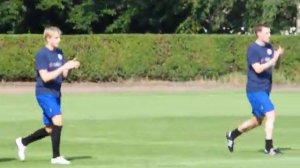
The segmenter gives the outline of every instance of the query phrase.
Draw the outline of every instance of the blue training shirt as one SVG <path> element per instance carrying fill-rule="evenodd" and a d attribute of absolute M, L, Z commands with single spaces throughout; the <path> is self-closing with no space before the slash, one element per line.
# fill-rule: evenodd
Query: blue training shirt
<path fill-rule="evenodd" d="M 50 81 L 46 83 L 42 80 L 40 75 L 38 71 L 42 69 L 47 69 L 45 70 L 51 71 L 55 70 L 63 65 L 65 61 L 64 58 L 62 50 L 58 48 L 56 48 L 52 51 L 45 47 L 42 47 L 37 53 L 35 57 L 36 80 L 36 94 L 49 94 L 58 97 L 62 96 L 61 95 L 61 85 L 63 80 L 63 76 L 62 74 L 53 80 Z"/>
<path fill-rule="evenodd" d="M 263 64 L 267 62 L 271 59 L 272 59 L 274 54 L 274 50 L 271 44 L 267 43 L 263 46 L 260 45 L 255 42 L 248 47 L 247 54 L 247 81 L 246 90 L 249 91 L 266 91 L 270 92 L 271 91 L 272 83 L 272 67 L 269 68 L 259 74 L 255 72 L 255 71 L 252 66 L 252 64 L 257 63 Z"/>

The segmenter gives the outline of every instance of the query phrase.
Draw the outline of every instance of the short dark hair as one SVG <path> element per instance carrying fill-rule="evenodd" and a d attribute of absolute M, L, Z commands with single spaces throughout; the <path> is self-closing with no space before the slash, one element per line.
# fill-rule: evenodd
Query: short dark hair
<path fill-rule="evenodd" d="M 266 28 L 270 27 L 265 24 L 259 24 L 254 27 L 254 32 L 256 36 L 258 32 L 261 32 L 263 27 L 268 27 Z"/>

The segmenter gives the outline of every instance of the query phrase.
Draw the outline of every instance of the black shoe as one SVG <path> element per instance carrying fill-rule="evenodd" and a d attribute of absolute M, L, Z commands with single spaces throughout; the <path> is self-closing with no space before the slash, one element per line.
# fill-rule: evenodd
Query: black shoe
<path fill-rule="evenodd" d="M 281 153 L 279 149 L 277 148 L 272 148 L 269 150 L 266 149 L 264 150 L 265 154 L 268 154 L 272 156 L 276 155 Z"/>
<path fill-rule="evenodd" d="M 234 148 L 234 140 L 231 136 L 231 131 L 226 133 L 227 145 L 229 151 L 232 152 L 233 152 Z"/>

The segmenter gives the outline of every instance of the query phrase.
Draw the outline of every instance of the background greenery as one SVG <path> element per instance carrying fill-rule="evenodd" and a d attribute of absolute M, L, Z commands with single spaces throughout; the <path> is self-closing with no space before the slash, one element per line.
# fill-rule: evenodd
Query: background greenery
<path fill-rule="evenodd" d="M 82 65 L 80 69 L 72 72 L 69 81 L 89 81 L 96 82 L 101 81 L 106 82 L 133 79 L 149 79 L 158 80 L 181 81 L 204 79 L 210 79 L 217 80 L 225 76 L 233 74 L 245 74 L 246 70 L 246 52 L 248 45 L 256 38 L 252 36 L 228 35 L 155 35 L 151 34 L 139 35 L 112 34 L 114 35 L 65 35 L 60 45 L 68 59 L 76 57 L 80 60 Z M 34 66 L 34 57 L 39 48 L 43 46 L 42 35 L 0 35 L 0 79 L 5 81 L 34 80 L 35 73 Z M 299 82 L 300 64 L 300 58 L 298 54 L 300 53 L 299 36 L 272 36 L 274 47 L 280 44 L 286 49 L 283 59 L 282 58 L 280 69 L 276 71 L 275 81 L 280 82 L 290 81 L 291 82 Z"/>
<path fill-rule="evenodd" d="M 263 22 L 269 24 L 274 32 L 278 32 L 282 30 L 288 30 L 292 27 L 296 27 L 297 13 L 297 4 L 300 0 L 200 0 L 178 0 L 174 1 L 166 0 L 148 0 L 146 1 L 136 0 L 41 0 L 0 0 L 0 33 L 41 33 L 46 25 L 55 25 L 61 28 L 65 34 L 100 33 L 228 33 L 249 32 L 255 24 Z"/>

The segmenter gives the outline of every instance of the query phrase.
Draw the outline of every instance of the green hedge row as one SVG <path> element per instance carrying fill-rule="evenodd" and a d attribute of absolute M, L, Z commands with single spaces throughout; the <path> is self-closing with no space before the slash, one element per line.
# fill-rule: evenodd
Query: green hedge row
<path fill-rule="evenodd" d="M 162 80 L 181 81 L 203 79 L 217 79 L 222 76 L 237 72 L 245 73 L 246 65 L 246 52 L 247 46 L 256 38 L 252 36 L 228 35 L 154 35 L 150 34 L 140 35 L 74 35 L 70 36 L 66 35 L 62 37 L 61 47 L 64 52 L 66 57 L 70 59 L 76 56 L 81 62 L 81 69 L 74 71 L 68 81 L 116 81 L 130 79 L 155 79 Z M 43 46 L 42 35 L 0 35 L 0 80 L 11 81 L 34 80 L 35 73 L 34 68 L 34 56 L 38 49 Z M 278 73 L 286 80 L 300 82 L 300 36 L 273 36 L 272 38 L 274 45 L 281 44 L 286 50 L 285 55 Z"/>

